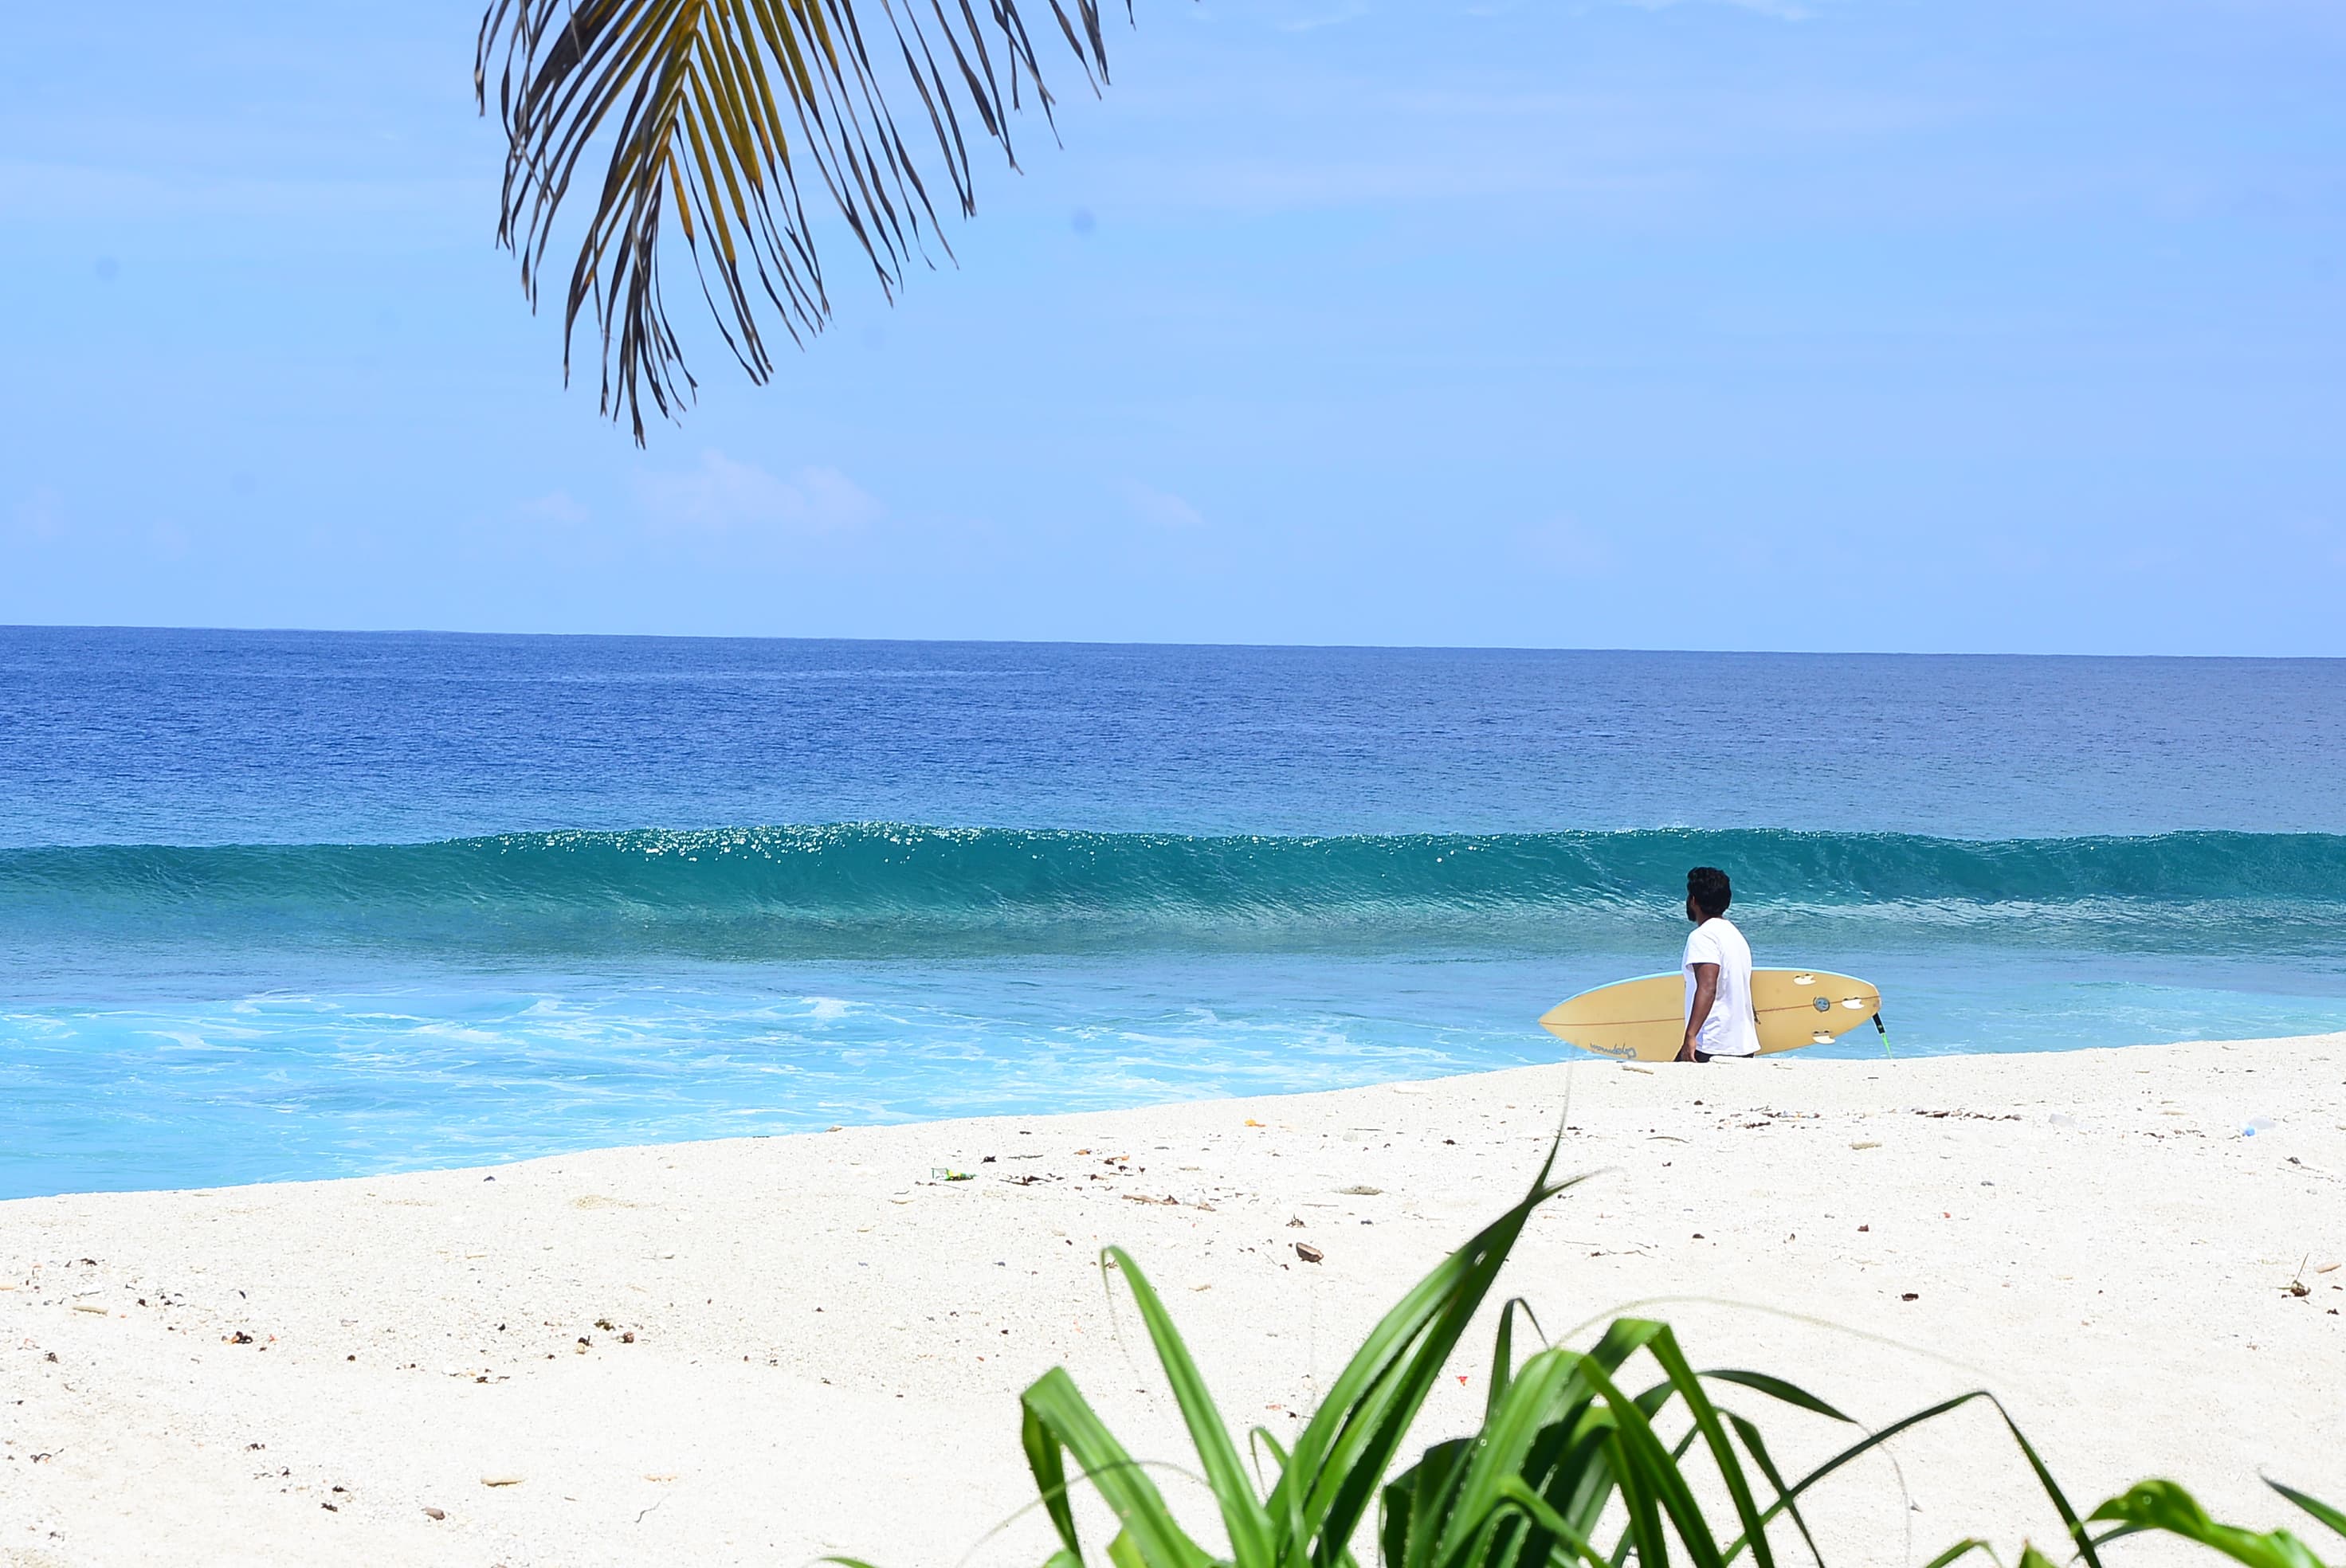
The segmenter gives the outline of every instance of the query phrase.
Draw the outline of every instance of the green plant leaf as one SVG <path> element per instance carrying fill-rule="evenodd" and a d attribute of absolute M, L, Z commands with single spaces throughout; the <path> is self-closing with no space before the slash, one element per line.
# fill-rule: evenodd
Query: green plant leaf
<path fill-rule="evenodd" d="M 1538 1321 L 1529 1304 L 1521 1297 L 1511 1298 L 1503 1307 L 1495 1336 L 1485 1409 L 1486 1421 L 1495 1410 L 1513 1376 L 1513 1319 L 1519 1309 L 1538 1332 Z"/>
<path fill-rule="evenodd" d="M 1210 1490 L 1219 1503 L 1238 1568 L 1270 1568 L 1270 1517 L 1256 1495 L 1240 1456 L 1193 1359 L 1158 1296 L 1136 1260 L 1121 1247 L 1109 1247 L 1101 1253 L 1104 1266 L 1112 1259 L 1135 1299 L 1205 1470 Z"/>
<path fill-rule="evenodd" d="M 1744 1471 L 1718 1410 L 1667 1324 L 1657 1323 L 1647 1350 L 1663 1367 L 1681 1400 L 1685 1402 L 1721 1476 L 1760 1568 L 1773 1568 L 1773 1555 L 1765 1533 L 1765 1525 Z"/>
<path fill-rule="evenodd" d="M 1793 1405 L 1845 1424 L 1855 1425 L 1854 1420 L 1836 1408 L 1787 1380 L 1767 1374 L 1742 1369 L 1716 1369 L 1704 1370 L 1700 1375 L 1705 1380 L 1740 1385 L 1766 1394 L 1782 1402 Z"/>
<path fill-rule="evenodd" d="M 2346 1512 L 2290 1487 L 2267 1478 L 2268 1485 L 2336 1533 L 2346 1537 Z"/>
<path fill-rule="evenodd" d="M 1776 1493 L 1776 1500 L 1790 1515 L 1818 1568 L 1822 1568 L 1822 1556 L 1795 1499 L 1769 1452 L 1760 1429 L 1744 1417 L 1729 1411 L 1727 1419 L 1739 1437 Z"/>
<path fill-rule="evenodd" d="M 2021 1450 L 2044 1491 L 2060 1514 L 2079 1555 L 2091 1568 L 2101 1568 L 2096 1549 L 2083 1522 L 2033 1445 L 1996 1397 L 1983 1391 L 1979 1397 L 1985 1398 L 2004 1421 L 2008 1432 Z M 2035 1548 L 2024 1547 L 2023 1568 L 2027 1568 L 2027 1556 Z"/>
<path fill-rule="evenodd" d="M 1967 1538 L 1944 1551 L 1926 1563 L 1923 1568 L 1944 1568 L 1975 1552 L 1987 1556 L 1991 1562 L 2000 1563 L 1989 1543 L 1977 1538 Z"/>
<path fill-rule="evenodd" d="M 2123 1522 L 2194 1541 L 2252 1568 L 2323 1568 L 2310 1548 L 2284 1530 L 2262 1534 L 2214 1521 L 2190 1493 L 2173 1481 L 2149 1479 L 2099 1504 L 2090 1517 L 2096 1520 Z"/>
<path fill-rule="evenodd" d="M 1507 1501 L 1521 1510 L 1545 1531 L 1559 1538 L 1571 1555 L 1592 1568 L 1603 1568 L 1607 1560 L 1597 1553 L 1593 1544 L 1549 1505 L 1546 1501 L 1517 1480 L 1510 1486 Z"/>
<path fill-rule="evenodd" d="M 1382 1568 L 1430 1568 L 1457 1478 L 1475 1441 L 1458 1438 L 1429 1447 L 1417 1463 L 1385 1487 L 1383 1494 L 1383 1513 L 1379 1531 Z"/>
<path fill-rule="evenodd" d="M 1074 1454 L 1084 1475 L 1117 1518 L 1145 1568 L 1201 1568 L 1212 1560 L 1179 1527 L 1155 1485 L 1098 1419 L 1063 1368 L 1053 1368 L 1030 1386 L 1021 1399 L 1025 1415 L 1023 1440 L 1032 1471 L 1065 1549 L 1080 1559 L 1081 1550 L 1068 1497 L 1061 1453 Z"/>
<path fill-rule="evenodd" d="M 1558 1145 L 1553 1143 L 1531 1189 L 1517 1204 L 1437 1266 L 1379 1322 L 1331 1386 L 1327 1398 L 1298 1438 L 1290 1461 L 1270 1502 L 1278 1562 L 1293 1563 L 1301 1550 L 1323 1568 L 1334 1563 L 1381 1483 L 1413 1419 L 1535 1208 L 1574 1183 L 1548 1183 Z"/>
<path fill-rule="evenodd" d="M 1725 1560 L 1688 1482 L 1637 1400 L 1618 1388 L 1594 1353 L 1579 1358 L 1575 1375 L 1586 1380 L 1611 1418 L 1616 1483 L 1628 1513 L 1629 1531 L 1640 1565 L 1667 1563 L 1669 1556 L 1662 1526 L 1665 1519 L 1698 1568 L 1719 1568 Z M 1650 1350 L 1656 1335 L 1667 1332 L 1665 1326 L 1650 1320 L 1617 1320 L 1600 1343 L 1622 1343 Z"/>

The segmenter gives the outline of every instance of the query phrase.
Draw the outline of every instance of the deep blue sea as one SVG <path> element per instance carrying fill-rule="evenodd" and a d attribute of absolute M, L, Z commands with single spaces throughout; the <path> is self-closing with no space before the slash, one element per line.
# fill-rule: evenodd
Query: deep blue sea
<path fill-rule="evenodd" d="M 1556 1059 L 1535 1015 L 1575 990 L 1677 963 L 1685 867 L 1725 866 L 1760 961 L 1849 970 L 1880 983 L 1896 1052 L 2026 1051 L 2346 1028 L 2346 662 L 979 645 L 0 628 L 0 1196 L 332 1176 L 511 1158 L 582 1146 L 1360 1084 Z M 1869 1029 L 1824 1054 L 1878 1054 Z"/>

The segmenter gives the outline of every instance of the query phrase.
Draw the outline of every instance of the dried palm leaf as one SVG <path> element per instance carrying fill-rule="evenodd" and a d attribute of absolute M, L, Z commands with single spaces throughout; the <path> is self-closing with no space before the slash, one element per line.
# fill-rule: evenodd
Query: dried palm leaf
<path fill-rule="evenodd" d="M 1049 122 L 1053 101 L 1016 0 L 491 0 L 478 37 L 474 88 L 484 113 L 494 73 L 497 111 L 508 137 L 498 239 L 517 254 L 532 306 L 573 180 L 600 161 L 603 182 L 571 267 L 564 315 L 566 380 L 578 319 L 590 311 L 601 333 L 601 409 L 645 437 L 644 402 L 672 419 L 695 388 L 663 299 L 659 265 L 663 221 L 674 216 L 718 331 L 753 382 L 773 373 L 765 325 L 775 321 L 801 345 L 827 321 L 831 307 L 801 180 L 842 219 L 892 300 L 913 260 L 931 265 L 929 243 L 951 256 L 919 158 L 897 127 L 889 97 L 917 97 L 953 201 L 966 217 L 975 201 L 965 120 L 972 119 L 1015 167 L 1011 118 L 1030 99 Z M 1099 0 L 1044 0 L 1095 92 L 1107 78 Z M 877 6 L 886 24 L 877 68 L 858 15 Z"/>

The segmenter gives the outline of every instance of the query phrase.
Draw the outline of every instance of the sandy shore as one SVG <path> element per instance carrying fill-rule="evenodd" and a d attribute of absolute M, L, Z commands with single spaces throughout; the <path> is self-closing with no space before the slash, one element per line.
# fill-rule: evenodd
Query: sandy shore
<path fill-rule="evenodd" d="M 1093 1253 L 1108 1239 L 1131 1247 L 1171 1300 L 1232 1421 L 1291 1430 L 1366 1327 L 1421 1271 L 1519 1192 L 1562 1115 L 1566 1169 L 1600 1172 L 1535 1222 L 1509 1278 L 1554 1333 L 1635 1300 L 1667 1297 L 1697 1364 L 1760 1366 L 1792 1376 L 1869 1421 L 1983 1382 L 1998 1389 L 2081 1500 L 2154 1471 L 2176 1474 L 2245 1522 L 2282 1522 L 2259 1471 L 2346 1499 L 2346 1035 L 2066 1054 L 1628 1069 L 1598 1062 L 1307 1096 L 596 1152 L 494 1169 L 213 1191 L 74 1196 L 0 1205 L 0 1562 L 10 1564 L 794 1563 L 834 1550 L 895 1565 L 1031 1563 L 1046 1554 L 1037 1519 L 984 1538 L 1032 1497 L 1017 1449 L 1016 1391 L 1062 1361 L 1138 1452 L 1185 1461 L 1188 1451 L 1126 1297 L 1103 1290 Z M 1885 1462 L 1836 1480 L 1814 1508 L 1849 1562 L 1919 1562 L 1964 1533 L 2055 1532 L 1990 1416 L 1964 1416 L 1898 1445 L 1907 1495 Z M 1479 1407 L 1489 1338 L 1478 1329 L 1423 1423 L 1427 1441 L 1465 1426 Z M 1792 1457 L 1826 1452 L 1836 1433 L 1789 1414 L 1773 1427 Z"/>

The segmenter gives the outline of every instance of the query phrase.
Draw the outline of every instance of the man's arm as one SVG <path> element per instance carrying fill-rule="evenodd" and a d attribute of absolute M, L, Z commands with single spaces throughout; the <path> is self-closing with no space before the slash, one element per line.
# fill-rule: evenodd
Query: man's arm
<path fill-rule="evenodd" d="M 1685 1062 L 1695 1061 L 1696 1044 L 1700 1028 L 1708 1016 L 1716 999 L 1720 965 L 1713 962 L 1698 962 L 1691 965 L 1696 982 L 1694 993 L 1689 1006 L 1685 1035 L 1676 1060 Z"/>

